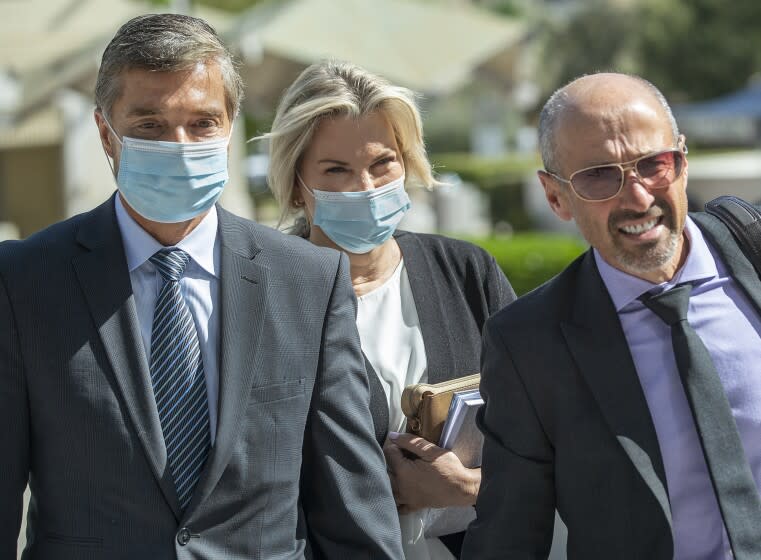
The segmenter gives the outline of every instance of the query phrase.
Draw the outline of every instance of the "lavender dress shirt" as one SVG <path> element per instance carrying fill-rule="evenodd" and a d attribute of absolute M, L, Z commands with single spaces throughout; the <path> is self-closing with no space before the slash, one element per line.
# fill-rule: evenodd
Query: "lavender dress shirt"
<path fill-rule="evenodd" d="M 648 291 L 660 292 L 686 281 L 694 283 L 687 319 L 704 342 L 712 358 L 728 398 L 757 487 L 761 487 L 761 318 L 745 294 L 729 274 L 714 248 L 709 245 L 694 222 L 688 216 L 685 230 L 691 245 L 684 264 L 671 281 L 656 285 L 613 268 L 595 251 L 596 263 L 618 313 L 648 405 L 656 431 L 665 468 L 673 521 L 675 560 L 721 560 L 733 558 L 689 406 L 680 379 L 673 353 L 669 327 L 636 298 Z"/>

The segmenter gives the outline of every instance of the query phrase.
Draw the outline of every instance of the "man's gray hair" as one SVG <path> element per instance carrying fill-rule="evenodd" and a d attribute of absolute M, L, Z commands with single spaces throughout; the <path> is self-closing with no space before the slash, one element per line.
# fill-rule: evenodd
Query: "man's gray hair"
<path fill-rule="evenodd" d="M 217 62 L 223 78 L 228 116 L 232 120 L 237 115 L 243 95 L 243 84 L 232 56 L 211 26 L 201 19 L 178 14 L 149 14 L 133 18 L 121 27 L 104 51 L 96 82 L 95 93 L 96 109 L 109 116 L 112 108 L 122 91 L 121 74 L 126 70 L 135 68 L 163 72 L 181 71 L 191 69 L 199 63 Z"/>
<path fill-rule="evenodd" d="M 572 97 L 568 92 L 569 87 L 580 78 L 576 78 L 553 93 L 542 108 L 539 119 L 538 132 L 538 140 L 544 169 L 555 174 L 559 172 L 556 154 L 556 140 L 555 136 L 559 119 L 564 112 L 573 103 Z M 647 80 L 639 76 L 628 75 L 644 86 L 656 99 L 662 107 L 669 121 L 675 142 L 679 136 L 679 132 L 676 120 L 670 107 L 665 97 L 657 87 Z"/>

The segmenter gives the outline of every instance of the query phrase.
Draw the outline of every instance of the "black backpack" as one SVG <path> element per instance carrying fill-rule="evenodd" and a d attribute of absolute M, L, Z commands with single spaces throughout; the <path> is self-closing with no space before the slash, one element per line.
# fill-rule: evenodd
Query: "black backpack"
<path fill-rule="evenodd" d="M 732 233 L 746 257 L 750 260 L 761 277 L 761 211 L 755 206 L 740 198 L 733 196 L 720 196 L 706 203 L 704 210 L 720 219 Z"/>

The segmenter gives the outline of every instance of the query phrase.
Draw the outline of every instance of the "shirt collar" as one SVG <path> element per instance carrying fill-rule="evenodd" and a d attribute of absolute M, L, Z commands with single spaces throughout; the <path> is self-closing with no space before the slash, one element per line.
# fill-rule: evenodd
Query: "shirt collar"
<path fill-rule="evenodd" d="M 593 250 L 595 261 L 603 281 L 618 312 L 642 295 L 656 287 L 661 287 L 663 291 L 677 284 L 684 282 L 710 279 L 718 276 L 717 266 L 702 233 L 688 215 L 685 224 L 685 231 L 689 244 L 688 254 L 683 265 L 676 273 L 671 280 L 658 284 L 630 275 L 613 267 L 604 260 L 596 249 Z"/>
<path fill-rule="evenodd" d="M 130 273 L 144 264 L 155 253 L 164 247 L 141 227 L 127 212 L 118 193 L 115 197 L 115 206 L 117 222 L 122 236 L 128 268 Z M 210 210 L 198 225 L 175 246 L 186 252 L 196 264 L 212 276 L 218 277 L 218 259 L 215 259 L 215 246 L 217 241 L 218 218 L 215 205 Z"/>

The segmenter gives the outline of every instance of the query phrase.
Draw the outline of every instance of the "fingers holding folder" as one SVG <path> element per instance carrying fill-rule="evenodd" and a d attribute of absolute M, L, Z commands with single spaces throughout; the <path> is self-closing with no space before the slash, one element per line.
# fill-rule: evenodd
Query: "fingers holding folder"
<path fill-rule="evenodd" d="M 419 437 L 413 435 L 392 432 L 383 448 L 389 467 L 392 488 L 400 513 L 405 513 L 429 507 L 441 507 L 474 505 L 481 477 L 480 469 L 470 469 L 465 467 L 455 454 Z"/>

